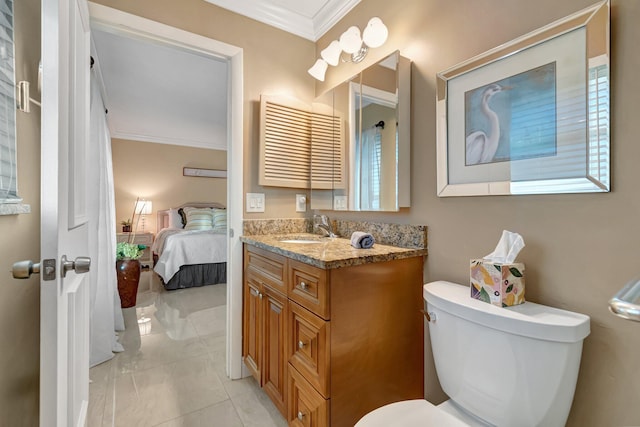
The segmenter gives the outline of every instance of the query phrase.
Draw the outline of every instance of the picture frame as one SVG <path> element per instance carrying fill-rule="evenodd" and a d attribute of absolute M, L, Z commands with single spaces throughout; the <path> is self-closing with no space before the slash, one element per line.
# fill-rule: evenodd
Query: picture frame
<path fill-rule="evenodd" d="M 195 177 L 216 178 L 227 178 L 227 170 L 218 170 L 201 168 L 187 167 L 183 167 L 183 176 Z"/>
<path fill-rule="evenodd" d="M 437 193 L 439 197 L 526 194 L 610 192 L 609 90 L 610 74 L 610 1 L 605 0 L 441 72 L 436 75 L 437 145 Z"/>

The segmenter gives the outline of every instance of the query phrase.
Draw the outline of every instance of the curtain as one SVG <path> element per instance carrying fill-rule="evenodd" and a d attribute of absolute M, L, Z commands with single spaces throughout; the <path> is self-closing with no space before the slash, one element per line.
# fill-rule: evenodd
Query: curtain
<path fill-rule="evenodd" d="M 374 210 L 380 208 L 380 188 L 381 134 L 378 127 L 363 130 L 361 137 L 360 152 L 357 157 L 359 161 L 360 179 L 359 191 L 360 209 L 365 210 Z"/>
<path fill-rule="evenodd" d="M 124 330 L 124 323 L 117 286 L 115 263 L 116 230 L 113 173 L 111 150 L 111 141 L 106 118 L 105 108 L 96 78 L 91 74 L 90 146 L 88 159 L 89 167 L 95 167 L 100 171 L 99 176 L 95 178 L 96 182 L 91 182 L 89 188 L 93 189 L 89 195 L 90 223 L 89 241 L 90 255 L 92 260 L 91 271 L 90 330 L 90 365 L 93 366 L 111 359 L 114 352 L 123 351 L 123 347 L 117 340 L 116 330 Z"/>

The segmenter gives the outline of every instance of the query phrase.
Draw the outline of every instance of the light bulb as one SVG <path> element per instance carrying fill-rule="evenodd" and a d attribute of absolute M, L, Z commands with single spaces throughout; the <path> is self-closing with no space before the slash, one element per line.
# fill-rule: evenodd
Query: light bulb
<path fill-rule="evenodd" d="M 328 65 L 323 59 L 318 59 L 315 63 L 308 71 L 309 74 L 315 78 L 320 81 L 324 81 L 325 77 L 325 75 Z"/>
<path fill-rule="evenodd" d="M 363 40 L 366 45 L 372 48 L 376 48 L 382 46 L 387 39 L 388 35 L 388 30 L 387 28 L 379 17 L 372 17 L 363 31 Z"/>
<path fill-rule="evenodd" d="M 339 44 L 343 51 L 348 54 L 352 54 L 356 52 L 361 48 L 362 44 L 362 40 L 359 28 L 355 26 L 352 26 L 344 32 L 341 36 L 339 40 Z"/>
<path fill-rule="evenodd" d="M 340 56 L 342 52 L 339 42 L 334 40 L 330 43 L 328 47 L 321 51 L 321 56 L 329 65 L 336 66 L 338 65 Z"/>

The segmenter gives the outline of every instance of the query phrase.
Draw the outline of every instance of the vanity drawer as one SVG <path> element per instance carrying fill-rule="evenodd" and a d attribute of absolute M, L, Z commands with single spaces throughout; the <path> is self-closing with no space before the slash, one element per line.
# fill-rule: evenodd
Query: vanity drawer
<path fill-rule="evenodd" d="M 264 285 L 267 285 L 285 295 L 287 294 L 287 289 L 285 284 L 286 276 L 286 269 L 287 259 L 280 255 L 276 254 L 254 247 L 245 245 L 244 258 L 245 270 L 245 274 L 251 272 L 257 281 Z"/>
<path fill-rule="evenodd" d="M 288 418 L 289 426 L 296 427 L 327 427 L 329 424 L 329 417 L 330 401 L 323 398 L 304 378 L 296 369 L 289 365 L 289 380 L 288 384 L 289 394 L 289 403 Z"/>
<path fill-rule="evenodd" d="M 326 397 L 330 397 L 329 383 L 330 361 L 330 350 L 329 346 L 330 322 L 324 320 L 292 301 L 289 306 L 289 329 L 290 333 L 288 343 L 288 360 L 320 394 Z"/>
<path fill-rule="evenodd" d="M 327 271 L 295 260 L 290 259 L 288 269 L 289 274 L 288 287 L 288 297 L 312 312 L 326 320 L 330 319 L 329 294 L 329 287 L 327 281 Z"/>

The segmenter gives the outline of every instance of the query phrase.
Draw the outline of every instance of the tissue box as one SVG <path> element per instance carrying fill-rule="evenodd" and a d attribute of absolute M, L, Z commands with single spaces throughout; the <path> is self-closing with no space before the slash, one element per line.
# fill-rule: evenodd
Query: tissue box
<path fill-rule="evenodd" d="M 503 264 L 486 261 L 482 259 L 475 259 L 470 262 L 471 297 L 501 307 L 511 306 L 521 304 L 525 302 L 525 294 L 524 263 L 519 263 Z"/>

